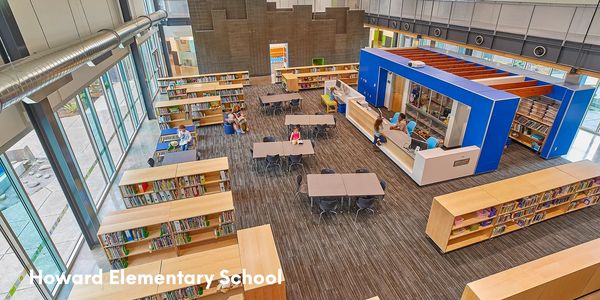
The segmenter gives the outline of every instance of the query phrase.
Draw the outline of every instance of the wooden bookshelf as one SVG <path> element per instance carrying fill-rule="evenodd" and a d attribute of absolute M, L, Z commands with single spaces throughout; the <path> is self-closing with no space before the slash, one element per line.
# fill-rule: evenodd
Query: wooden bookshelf
<path fill-rule="evenodd" d="M 592 206 L 598 203 L 600 199 L 600 165 L 587 160 L 550 168 L 460 191 L 435 197 L 433 201 L 426 230 L 427 235 L 436 243 L 442 252 L 448 252 L 517 230 L 567 213 Z"/>
<path fill-rule="evenodd" d="M 178 87 L 177 89 L 168 91 L 169 100 L 192 98 L 214 96 L 220 96 L 222 105 L 224 110 L 230 110 L 235 103 L 244 106 L 245 101 L 244 96 L 243 85 L 239 84 L 223 85 L 213 85 L 192 84 Z"/>
<path fill-rule="evenodd" d="M 161 275 L 165 278 L 179 273 L 188 274 L 199 274 L 214 275 L 214 280 L 208 288 L 204 280 L 193 284 L 166 282 L 162 284 L 134 285 L 110 285 L 109 272 L 103 273 L 102 285 L 88 284 L 75 285 L 69 299 L 149 299 L 153 300 L 168 299 L 240 300 L 244 299 L 285 300 L 285 280 L 269 224 L 240 230 L 226 239 L 219 239 L 211 243 L 196 247 L 178 256 L 166 257 L 156 257 L 155 261 L 130 266 L 122 271 L 125 276 L 132 275 L 147 275 L 154 276 Z M 231 286 L 228 290 L 220 290 L 218 285 L 222 270 L 229 270 L 228 276 L 241 275 L 244 269 L 248 275 L 279 276 L 283 279 L 281 284 L 253 284 L 249 282 Z"/>
<path fill-rule="evenodd" d="M 167 93 L 168 90 L 172 90 L 182 85 L 192 84 L 215 83 L 222 85 L 237 84 L 250 85 L 250 77 L 248 71 L 234 71 L 236 72 L 213 73 L 196 75 L 180 76 L 160 78 L 158 80 L 159 85 L 162 93 Z"/>
<path fill-rule="evenodd" d="M 356 85 L 358 82 L 358 71 L 353 69 L 348 70 L 342 70 L 321 72 L 293 74 L 294 73 L 284 73 L 282 76 L 282 82 L 285 88 L 289 92 L 295 92 L 301 90 L 310 89 L 323 88 L 325 81 L 332 80 L 340 80 L 349 85 Z"/>
<path fill-rule="evenodd" d="M 126 207 L 129 208 L 161 203 L 204 195 L 223 192 L 230 190 L 230 183 L 228 161 L 227 157 L 203 160 L 143 169 L 138 169 L 125 171 L 119 183 L 119 189 L 123 198 Z"/>
<path fill-rule="evenodd" d="M 517 300 L 540 299 L 576 299 L 594 292 L 600 290 L 600 239 L 597 239 L 541 258 L 472 282 L 468 283 L 462 295 L 462 300 L 485 300 L 506 299 Z"/>
<path fill-rule="evenodd" d="M 207 97 L 192 98 L 166 101 L 160 101 L 155 104 L 155 109 L 159 124 L 160 129 L 175 128 L 181 125 L 188 125 L 193 124 L 196 126 L 204 126 L 223 123 L 223 115 L 221 105 L 221 98 L 218 96 L 209 96 Z"/>
<path fill-rule="evenodd" d="M 347 63 L 345 64 L 335 64 L 315 66 L 306 66 L 294 67 L 275 69 L 275 83 L 282 83 L 282 74 L 294 74 L 311 73 L 332 71 L 345 70 L 359 70 L 359 63 Z"/>
<path fill-rule="evenodd" d="M 192 198 L 149 206 L 117 211 L 105 216 L 98 232 L 98 238 L 112 267 L 116 269 L 125 268 L 131 265 L 137 265 L 163 258 L 179 256 L 179 248 L 192 246 L 201 243 L 209 243 L 218 239 L 227 237 L 235 233 L 234 218 L 234 209 L 231 191 L 222 193 Z"/>
<path fill-rule="evenodd" d="M 541 152 L 545 144 L 546 138 L 552 127 L 559 108 L 562 102 L 543 96 L 537 96 L 528 98 L 521 98 L 518 109 L 512 124 L 510 135 L 511 139 L 529 147 L 536 152 Z"/>

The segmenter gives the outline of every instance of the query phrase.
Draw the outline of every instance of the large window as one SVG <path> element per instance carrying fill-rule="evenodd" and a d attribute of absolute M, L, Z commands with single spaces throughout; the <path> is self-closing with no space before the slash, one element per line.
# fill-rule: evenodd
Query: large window
<path fill-rule="evenodd" d="M 100 78 L 94 82 L 88 87 L 91 102 L 94 106 L 90 109 L 95 111 L 95 115 L 94 113 L 89 114 L 88 120 L 93 124 L 92 117 L 93 116 L 97 117 L 100 126 L 105 139 L 108 145 L 109 154 L 115 167 L 118 163 L 123 153 L 115 128 L 107 100 L 107 97 L 105 89 L 111 87 L 107 81 L 108 86 L 104 86 Z"/>
<path fill-rule="evenodd" d="M 114 116 L 119 115 L 119 120 L 116 120 L 118 129 L 118 131 L 125 134 L 125 139 L 124 143 L 125 147 L 129 144 L 135 132 L 135 124 L 132 119 L 130 109 L 131 97 L 125 85 L 123 79 L 120 69 L 120 63 L 109 70 L 107 74 L 111 84 L 111 89 L 114 94 L 114 99 L 116 103 L 110 104 L 115 108 Z"/>
<path fill-rule="evenodd" d="M 107 182 L 103 174 L 102 167 L 97 157 L 97 153 L 87 132 L 85 123 L 82 116 L 82 112 L 80 104 L 77 98 L 74 98 L 57 111 L 56 115 L 69 142 L 71 149 L 74 154 L 89 191 L 95 203 L 99 202 L 103 192 L 107 185 Z"/>
<path fill-rule="evenodd" d="M 134 106 L 132 111 L 134 114 L 134 121 L 137 116 L 136 124 L 141 123 L 145 115 L 144 105 L 142 104 L 143 98 L 142 100 L 139 84 L 140 84 L 136 73 L 135 72 L 131 56 L 130 54 L 127 58 L 122 61 L 123 65 L 123 70 L 129 84 L 128 86 L 132 96 L 134 100 Z"/>
<path fill-rule="evenodd" d="M 32 204 L 28 201 L 15 173 L 20 170 L 13 171 L 7 157 L 2 157 L 0 161 L 0 189 L 3 200 L 0 205 L 0 212 L 24 250 L 28 258 L 38 270 L 50 275 L 58 275 L 65 271 L 65 267 L 57 253 Z M 20 276 L 27 275 L 27 271 L 13 255 L 4 253 L 0 260 L 0 266 L 4 267 L 0 282 L 0 293 L 6 293 L 10 294 L 31 285 L 27 282 L 23 282 Z M 46 286 L 50 292 L 55 288 L 56 284 Z M 8 246 L 1 246 L 9 252 Z M 35 296 L 39 296 L 35 291 L 31 291 Z M 24 297 L 26 292 L 22 292 Z"/>

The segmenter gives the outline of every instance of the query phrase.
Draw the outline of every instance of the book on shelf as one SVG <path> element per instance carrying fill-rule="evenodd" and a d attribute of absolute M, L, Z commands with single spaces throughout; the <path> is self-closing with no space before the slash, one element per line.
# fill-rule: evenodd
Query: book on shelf
<path fill-rule="evenodd" d="M 151 252 L 157 250 L 165 249 L 166 248 L 170 248 L 174 246 L 173 241 L 170 235 L 160 237 L 152 239 L 149 246 L 149 249 Z"/>
<path fill-rule="evenodd" d="M 215 229 L 214 234 L 215 232 L 215 237 L 221 237 L 229 235 L 235 233 L 235 227 L 234 223 L 227 223 L 229 224 L 224 224 Z"/>
<path fill-rule="evenodd" d="M 101 238 L 103 242 L 104 246 L 108 247 L 113 246 L 117 246 L 128 242 L 140 240 L 147 238 L 149 234 L 148 230 L 144 227 L 139 228 L 135 228 L 122 231 L 114 232 L 110 233 L 102 234 Z"/>
<path fill-rule="evenodd" d="M 518 202 L 514 201 L 514 202 L 507 203 L 501 206 L 499 214 L 504 214 L 512 212 L 515 208 L 517 206 Z"/>
<path fill-rule="evenodd" d="M 235 215 L 233 210 L 231 211 L 225 211 L 220 214 L 219 219 L 219 220 L 221 224 L 226 223 L 230 223 L 234 221 L 234 217 Z"/>
<path fill-rule="evenodd" d="M 198 229 L 205 228 L 210 226 L 210 220 L 207 219 L 206 216 L 198 216 L 186 219 L 173 221 L 171 222 L 175 233 L 180 233 L 192 230 Z"/>
<path fill-rule="evenodd" d="M 539 222 L 543 220 L 545 216 L 545 211 L 540 212 L 536 213 L 532 219 L 531 223 L 535 223 Z"/>
<path fill-rule="evenodd" d="M 492 232 L 492 237 L 495 236 L 499 235 L 505 232 L 506 228 L 506 225 L 495 226 Z"/>
<path fill-rule="evenodd" d="M 180 191 L 180 197 L 183 198 L 188 198 L 197 197 L 205 194 L 206 193 L 206 189 L 204 186 L 200 185 L 198 186 L 194 186 L 182 188 Z"/>
<path fill-rule="evenodd" d="M 118 259 L 112 260 L 110 261 L 112 269 L 120 269 L 127 268 L 128 264 L 128 262 L 127 258 L 121 258 L 123 259 Z"/>
<path fill-rule="evenodd" d="M 177 245 L 184 245 L 189 243 L 192 242 L 192 239 L 190 234 L 186 232 L 182 233 L 178 233 L 174 235 L 174 238 Z"/>
<path fill-rule="evenodd" d="M 123 198 L 127 208 L 136 207 L 151 204 L 153 204 L 170 201 L 177 199 L 174 191 L 161 191 L 163 192 L 158 192 L 147 194 L 140 195 L 136 196 L 125 197 Z"/>
<path fill-rule="evenodd" d="M 127 249 L 125 245 L 123 245 L 119 246 L 109 247 L 105 248 L 105 251 L 109 260 L 114 259 L 119 259 L 125 257 L 129 254 L 129 250 Z"/>
<path fill-rule="evenodd" d="M 143 300 L 175 300 L 192 299 L 196 299 L 204 294 L 204 288 L 199 285 L 190 286 L 173 291 L 164 292 L 159 295 L 144 298 Z"/>

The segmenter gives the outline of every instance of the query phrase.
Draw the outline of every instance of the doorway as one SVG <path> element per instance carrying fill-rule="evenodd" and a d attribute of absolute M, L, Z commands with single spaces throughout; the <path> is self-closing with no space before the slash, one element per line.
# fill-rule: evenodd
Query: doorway
<path fill-rule="evenodd" d="M 275 82 L 275 70 L 288 67 L 288 43 L 274 43 L 270 45 L 270 61 L 271 79 L 274 84 Z"/>

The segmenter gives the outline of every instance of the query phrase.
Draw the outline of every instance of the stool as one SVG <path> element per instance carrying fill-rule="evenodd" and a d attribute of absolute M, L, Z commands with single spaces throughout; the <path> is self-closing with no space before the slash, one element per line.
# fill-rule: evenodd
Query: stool
<path fill-rule="evenodd" d="M 331 99 L 329 95 L 321 95 L 322 101 L 323 103 L 326 107 L 326 111 L 327 113 L 336 112 L 338 108 L 338 105 L 336 101 Z"/>
<path fill-rule="evenodd" d="M 342 102 L 340 102 L 338 103 L 338 107 L 337 111 L 340 113 L 345 114 L 346 112 L 346 104 Z"/>
<path fill-rule="evenodd" d="M 233 125 L 234 124 L 224 123 L 223 127 L 224 129 L 224 134 L 229 135 L 235 134 L 235 131 Z"/>

